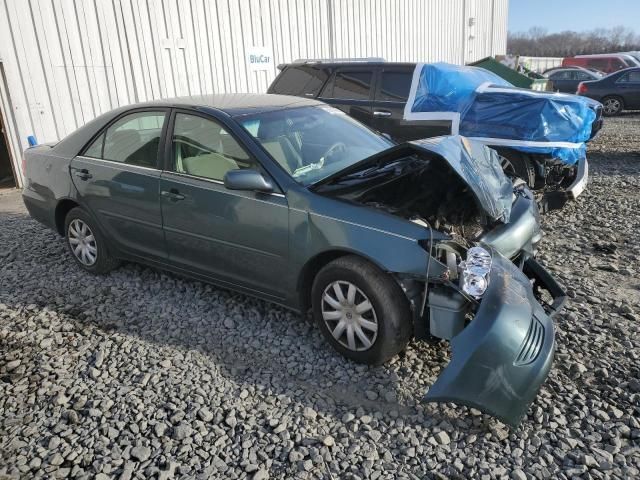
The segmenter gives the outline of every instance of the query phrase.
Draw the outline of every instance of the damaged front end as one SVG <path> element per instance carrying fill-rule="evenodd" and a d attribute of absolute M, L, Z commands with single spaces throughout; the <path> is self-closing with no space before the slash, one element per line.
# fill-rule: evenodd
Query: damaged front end
<path fill-rule="evenodd" d="M 422 226 L 430 232 L 419 243 L 428 253 L 424 276 L 395 274 L 413 309 L 415 338 L 438 338 L 452 341 L 452 360 L 426 394 L 426 401 L 451 402 L 474 407 L 493 415 L 512 426 L 517 425 L 549 372 L 555 348 L 552 316 L 560 309 L 566 298 L 564 291 L 534 258 L 536 246 L 541 237 L 540 218 L 536 201 L 530 190 L 519 181 L 511 182 L 503 173 L 496 152 L 478 143 L 456 135 L 408 143 L 387 150 L 329 178 L 315 188 L 319 193 L 398 216 Z"/>
<path fill-rule="evenodd" d="M 462 245 L 469 247 L 481 240 L 513 260 L 523 261 L 535 254 L 535 246 L 541 240 L 540 217 L 534 196 L 521 181 L 512 182 L 502 171 L 497 153 L 481 144 L 459 136 L 445 136 L 402 144 L 384 151 L 317 183 L 314 188 L 318 193 L 383 211 L 445 234 Z"/>
<path fill-rule="evenodd" d="M 435 402 L 451 402 L 476 408 L 492 415 L 513 427 L 517 426 L 549 373 L 555 349 L 553 317 L 562 306 L 566 298 L 565 293 L 540 264 L 533 259 L 528 259 L 521 270 L 494 249 L 473 247 L 486 252 L 490 259 L 490 268 L 485 268 L 485 276 L 475 282 L 464 278 L 469 259 L 464 249 L 450 245 L 436 245 L 437 255 L 450 266 L 443 278 L 430 284 L 423 320 L 428 324 L 430 335 L 451 340 L 452 360 L 425 394 L 425 400 Z M 543 290 L 550 301 L 540 304 Z M 484 272 L 481 268 L 476 271 L 476 276 Z M 455 261 L 445 259 L 454 255 Z"/>

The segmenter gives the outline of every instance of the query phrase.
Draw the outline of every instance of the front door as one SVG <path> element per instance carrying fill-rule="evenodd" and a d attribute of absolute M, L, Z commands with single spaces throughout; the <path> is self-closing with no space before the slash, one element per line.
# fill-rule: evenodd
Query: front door
<path fill-rule="evenodd" d="M 223 183 L 225 173 L 230 170 L 244 168 L 261 169 L 257 163 L 222 124 L 209 117 L 178 111 L 173 116 L 168 168 L 161 176 L 160 186 L 163 221 L 170 262 L 179 267 L 209 276 L 217 280 L 281 298 L 286 294 L 283 283 L 278 281 L 287 274 L 288 240 L 288 206 L 285 196 L 279 193 L 266 194 L 248 191 L 231 191 L 226 189 Z"/>
<path fill-rule="evenodd" d="M 166 110 L 145 110 L 127 114 L 119 118 L 97 137 L 82 154 L 73 159 L 70 166 L 72 178 L 82 203 L 98 221 L 105 234 L 120 250 L 133 255 L 147 257 L 166 257 L 159 198 L 160 171 L 158 167 L 160 139 L 168 115 Z"/>

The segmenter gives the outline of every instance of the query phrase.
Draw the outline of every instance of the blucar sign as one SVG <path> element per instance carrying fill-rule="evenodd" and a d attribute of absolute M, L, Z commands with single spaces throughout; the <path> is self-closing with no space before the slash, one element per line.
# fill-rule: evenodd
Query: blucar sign
<path fill-rule="evenodd" d="M 273 67 L 273 54 L 271 48 L 260 46 L 252 46 L 247 48 L 247 61 L 250 71 L 258 71 L 271 70 Z"/>

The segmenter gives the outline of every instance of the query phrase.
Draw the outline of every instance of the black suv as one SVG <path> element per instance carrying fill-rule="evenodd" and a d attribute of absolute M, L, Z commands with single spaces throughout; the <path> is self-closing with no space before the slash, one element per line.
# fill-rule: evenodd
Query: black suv
<path fill-rule="evenodd" d="M 446 134 L 450 133 L 451 122 L 443 121 L 415 122 L 406 123 L 403 119 L 404 108 L 409 94 L 416 63 L 395 63 L 368 60 L 364 61 L 336 62 L 311 61 L 280 65 L 281 72 L 268 89 L 268 93 L 300 96 L 310 98 L 316 98 L 341 110 L 374 129 L 387 134 L 397 141 L 406 141 Z"/>
<path fill-rule="evenodd" d="M 345 60 L 299 60 L 292 63 L 279 65 L 280 73 L 269 87 L 268 93 L 298 96 L 317 99 L 338 108 L 359 121 L 399 142 L 451 134 L 451 122 L 443 120 L 407 121 L 403 119 L 405 106 L 409 95 L 416 63 L 403 63 L 387 62 L 381 59 L 349 59 Z M 558 160 L 537 154 L 527 154 L 511 148 L 493 147 L 500 153 L 505 173 L 523 178 L 531 188 L 538 190 L 541 209 L 545 211 L 562 207 L 567 200 L 575 198 L 584 190 L 587 180 L 587 167 L 586 160 L 577 165 L 567 165 Z M 601 114 L 598 110 L 598 120 L 594 125 L 592 135 L 596 133 L 602 124 Z"/>

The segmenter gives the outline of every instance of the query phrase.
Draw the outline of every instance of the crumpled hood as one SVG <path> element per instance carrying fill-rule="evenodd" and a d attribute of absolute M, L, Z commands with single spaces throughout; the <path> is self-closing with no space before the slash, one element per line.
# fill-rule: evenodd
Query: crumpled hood
<path fill-rule="evenodd" d="M 458 135 L 438 137 L 403 143 L 377 153 L 329 176 L 313 185 L 316 188 L 336 182 L 346 178 L 372 165 L 381 166 L 402 158 L 423 153 L 435 154 L 447 162 L 466 184 L 470 187 L 480 206 L 492 221 L 509 222 L 513 196 L 513 185 L 502 169 L 497 153 L 483 144 Z"/>
<path fill-rule="evenodd" d="M 509 222 L 510 215 L 513 198 L 513 187 L 512 183 L 502 170 L 497 152 L 478 142 L 457 135 L 431 138 L 410 142 L 410 144 L 420 149 L 429 151 L 439 155 L 448 163 L 473 191 L 480 204 L 485 211 L 494 221 Z"/>

